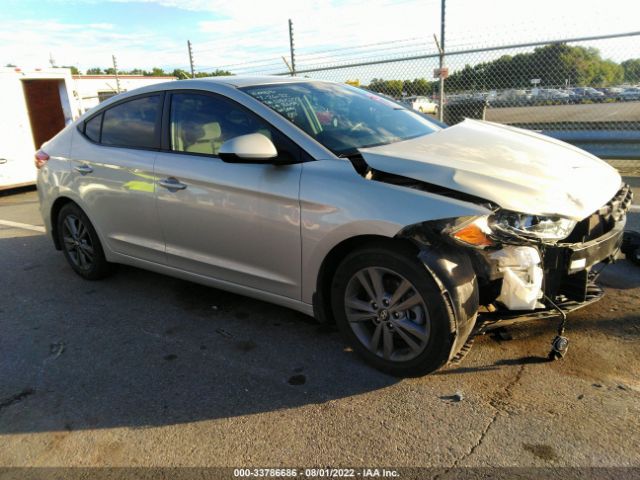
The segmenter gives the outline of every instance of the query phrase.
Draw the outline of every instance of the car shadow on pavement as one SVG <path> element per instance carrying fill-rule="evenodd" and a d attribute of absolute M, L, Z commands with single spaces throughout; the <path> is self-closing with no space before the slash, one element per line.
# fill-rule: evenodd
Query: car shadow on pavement
<path fill-rule="evenodd" d="M 640 287 L 640 267 L 630 261 L 624 260 L 619 260 L 614 264 L 606 266 L 601 275 L 599 276 L 598 281 L 601 285 L 618 289 L 632 289 Z"/>
<path fill-rule="evenodd" d="M 320 325 L 308 316 L 260 301 L 133 268 L 120 267 L 114 276 L 99 282 L 87 282 L 75 275 L 43 235 L 0 239 L 0 270 L 4 272 L 0 295 L 0 434 L 121 427 L 142 428 L 279 411 L 356 395 L 383 388 L 399 381 L 365 365 L 342 341 L 335 328 Z"/>

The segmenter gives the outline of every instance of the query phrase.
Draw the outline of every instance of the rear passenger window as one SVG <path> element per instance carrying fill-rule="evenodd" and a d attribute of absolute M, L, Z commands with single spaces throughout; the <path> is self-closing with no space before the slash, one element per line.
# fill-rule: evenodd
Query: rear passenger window
<path fill-rule="evenodd" d="M 104 113 L 102 128 L 101 143 L 107 145 L 121 146 L 126 147 L 155 148 L 159 147 L 159 135 L 161 108 L 161 95 L 154 95 L 125 102 L 108 109 Z"/>
<path fill-rule="evenodd" d="M 102 119 L 102 113 L 92 118 L 85 123 L 85 135 L 91 140 L 95 142 L 100 142 L 100 131 Z"/>
<path fill-rule="evenodd" d="M 272 139 L 271 129 L 256 116 L 236 106 L 232 103 L 213 96 L 185 93 L 177 93 L 172 95 L 170 122 L 171 149 L 175 151 L 213 155 L 217 156 L 220 147 L 224 141 L 242 135 L 253 133 L 261 133 Z"/>

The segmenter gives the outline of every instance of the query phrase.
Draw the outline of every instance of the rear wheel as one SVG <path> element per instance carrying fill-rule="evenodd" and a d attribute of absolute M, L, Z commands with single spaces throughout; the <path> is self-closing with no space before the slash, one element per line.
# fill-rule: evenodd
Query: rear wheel
<path fill-rule="evenodd" d="M 57 220 L 57 231 L 59 243 L 62 247 L 65 257 L 74 271 L 84 278 L 90 280 L 97 280 L 107 276 L 113 271 L 113 264 L 107 262 L 98 235 L 85 213 L 75 203 L 68 203 L 60 210 Z"/>
<path fill-rule="evenodd" d="M 338 326 L 354 349 L 369 363 L 381 370 L 394 375 L 403 376 L 422 375 L 436 370 L 447 362 L 453 343 L 450 313 L 446 302 L 432 277 L 415 256 L 401 250 L 382 247 L 373 247 L 357 251 L 349 255 L 338 268 L 332 286 L 332 306 Z"/>

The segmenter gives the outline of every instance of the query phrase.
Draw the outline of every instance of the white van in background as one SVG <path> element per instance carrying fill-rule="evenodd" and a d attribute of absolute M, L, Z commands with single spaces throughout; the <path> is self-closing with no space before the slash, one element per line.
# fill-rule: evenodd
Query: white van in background
<path fill-rule="evenodd" d="M 78 111 L 73 93 L 71 71 L 65 68 L 40 69 L 25 71 L 19 68 L 8 67 L 0 69 L 0 102 L 3 106 L 3 114 L 0 118 L 0 190 L 35 184 L 37 171 L 34 164 L 34 152 L 45 142 L 55 135 L 78 116 Z"/>

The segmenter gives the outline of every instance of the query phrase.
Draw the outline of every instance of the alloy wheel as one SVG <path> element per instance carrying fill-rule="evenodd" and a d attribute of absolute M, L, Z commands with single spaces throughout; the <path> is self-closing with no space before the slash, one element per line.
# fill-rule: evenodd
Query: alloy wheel
<path fill-rule="evenodd" d="M 81 219 L 74 215 L 67 215 L 64 220 L 63 225 L 63 237 L 65 249 L 73 263 L 79 268 L 84 270 L 88 270 L 92 267 L 94 259 L 94 249 L 88 229 Z"/>
<path fill-rule="evenodd" d="M 380 267 L 370 267 L 359 270 L 349 281 L 345 293 L 345 313 L 350 327 L 358 339 L 369 351 L 386 360 L 395 361 L 407 361 L 417 357 L 425 350 L 430 336 L 430 324 L 428 311 L 424 299 L 413 284 L 403 276 L 389 269 Z"/>

